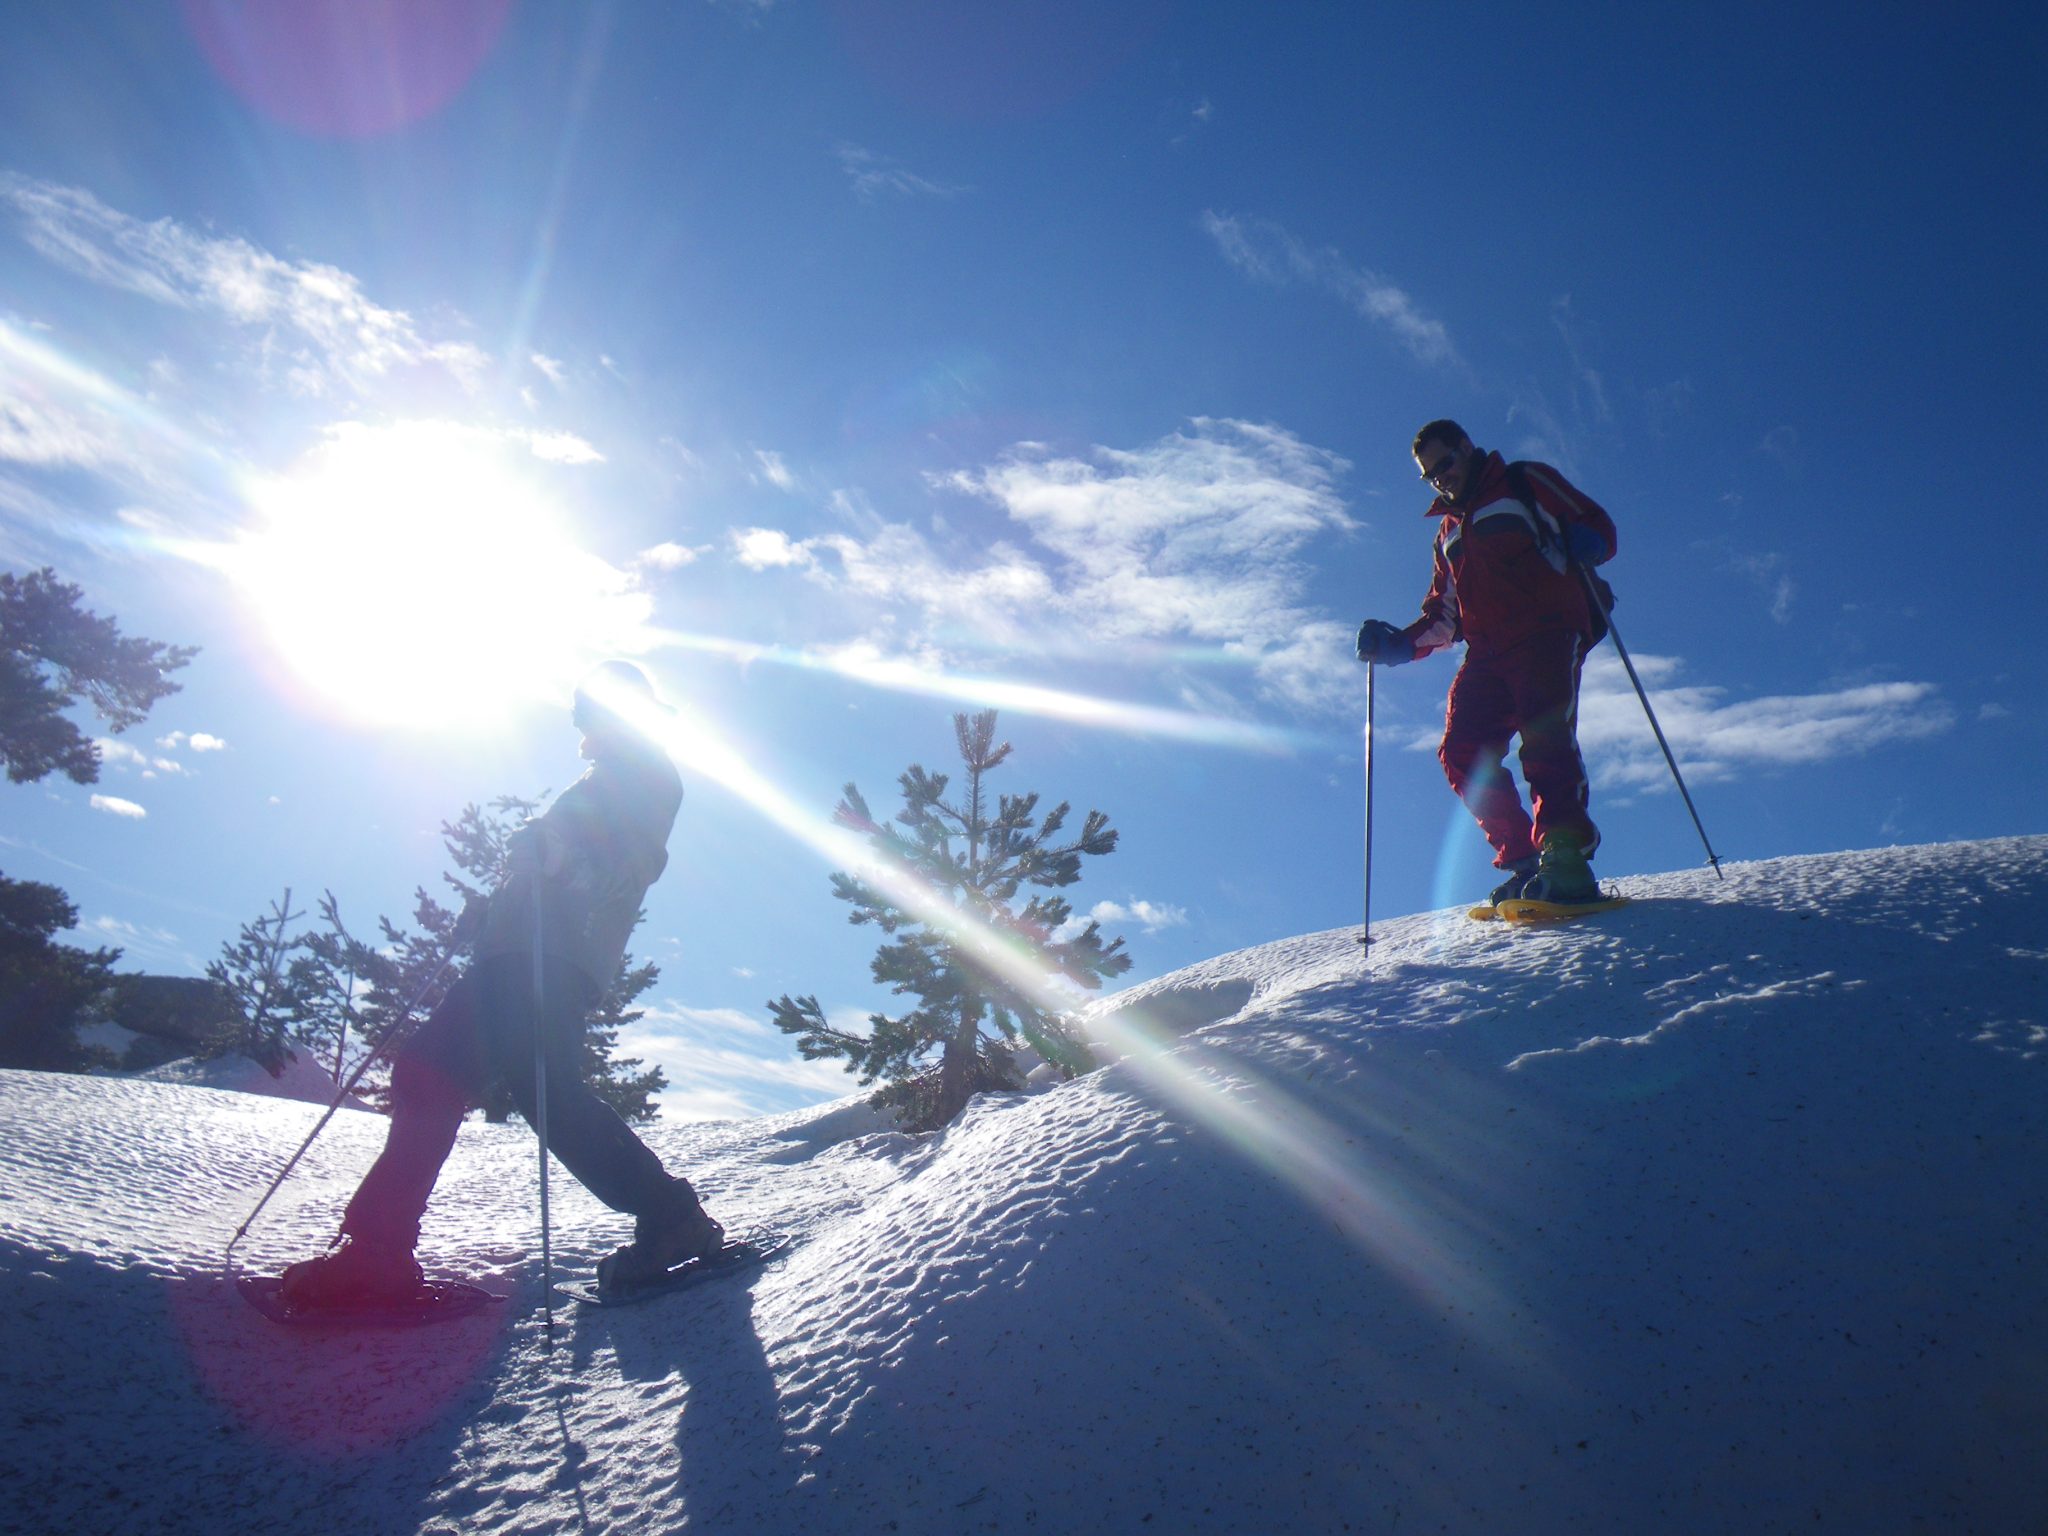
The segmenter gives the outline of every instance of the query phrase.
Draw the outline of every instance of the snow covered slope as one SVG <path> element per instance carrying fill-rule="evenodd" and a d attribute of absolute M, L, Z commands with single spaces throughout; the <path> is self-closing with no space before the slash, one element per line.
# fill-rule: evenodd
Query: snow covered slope
<path fill-rule="evenodd" d="M 654 1141 L 730 1226 L 792 1229 L 804 1244 L 766 1273 L 628 1311 L 541 1316 L 531 1138 L 519 1127 L 466 1126 L 422 1242 L 430 1267 L 510 1293 L 490 1315 L 410 1335 L 317 1335 L 273 1328 L 222 1288 L 220 1253 L 259 1190 L 318 1116 L 308 1105 L 153 1083 L 0 1072 L 1 1528 L 89 1531 L 1438 1531 L 1442 1532 L 2039 1531 L 2048 1487 L 2048 838 L 1795 859 L 1630 881 L 1633 906 L 1574 926 L 1530 933 L 1434 913 L 1384 924 L 1367 962 L 1349 928 L 1221 957 L 1110 1000 L 1094 1026 L 1114 1064 L 1040 1096 L 984 1099 L 941 1138 L 890 1133 L 857 1101 L 761 1121 L 658 1129 Z M 342 1113 L 244 1244 L 252 1268 L 317 1250 L 381 1138 L 381 1120 Z M 556 1179 L 556 1261 L 583 1268 L 621 1237 L 622 1222 Z"/>

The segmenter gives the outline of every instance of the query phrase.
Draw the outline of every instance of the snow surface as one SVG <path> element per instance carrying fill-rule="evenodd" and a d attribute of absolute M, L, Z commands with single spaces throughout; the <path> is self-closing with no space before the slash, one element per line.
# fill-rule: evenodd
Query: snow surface
<path fill-rule="evenodd" d="M 655 1128 L 651 1139 L 731 1227 L 790 1230 L 802 1246 L 766 1271 L 625 1311 L 541 1311 L 533 1143 L 521 1126 L 466 1125 L 426 1225 L 429 1268 L 510 1294 L 487 1314 L 427 1331 L 348 1334 L 280 1330 L 237 1301 L 221 1277 L 226 1241 L 320 1112 L 302 1103 L 144 1081 L 0 1072 L 1 1529 L 62 1531 L 1405 1532 L 2041 1532 L 2048 1503 L 2048 837 L 1785 860 L 1627 881 L 1634 905 L 1578 925 L 1531 933 L 1434 912 L 1381 925 L 1367 963 L 1349 927 L 1224 956 L 1109 999 L 1094 1025 L 1118 1062 L 1044 1094 L 985 1098 L 941 1137 L 895 1134 L 857 1100 L 750 1122 Z M 384 1123 L 354 1110 L 337 1116 L 237 1255 L 259 1269 L 321 1248 Z M 624 1226 L 561 1175 L 553 1181 L 557 1264 L 587 1269 Z"/>

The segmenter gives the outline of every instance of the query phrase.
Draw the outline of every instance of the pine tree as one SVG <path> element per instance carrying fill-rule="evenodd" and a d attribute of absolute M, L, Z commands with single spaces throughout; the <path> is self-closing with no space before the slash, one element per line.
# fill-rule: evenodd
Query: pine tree
<path fill-rule="evenodd" d="M 1039 795 L 1000 795 L 992 806 L 985 779 L 1011 755 L 1010 743 L 995 744 L 996 711 L 954 715 L 956 742 L 966 773 L 965 798 L 948 801 L 949 778 L 913 765 L 898 779 L 904 805 L 891 826 L 877 823 L 855 785 L 848 783 L 835 819 L 866 835 L 886 874 L 874 881 L 841 871 L 831 875 L 834 895 L 852 905 L 849 922 L 876 925 L 888 938 L 871 962 L 872 977 L 920 1004 L 898 1017 L 874 1013 L 865 1037 L 829 1024 L 815 996 L 783 997 L 768 1004 L 777 1028 L 794 1036 L 805 1059 L 844 1058 L 863 1086 L 885 1078 L 872 1103 L 896 1109 L 908 1128 L 928 1131 L 950 1122 L 976 1092 L 1021 1088 L 1014 1053 L 1019 1037 L 1068 1074 L 1086 1062 L 1049 980 L 1091 991 L 1132 965 L 1121 938 L 1105 945 L 1097 922 L 1061 938 L 1073 912 L 1065 897 L 1038 893 L 1078 883 L 1082 857 L 1111 853 L 1119 838 L 1102 812 L 1090 810 L 1078 836 L 1059 842 L 1070 808 L 1064 801 L 1034 824 Z M 1014 902 L 1027 886 L 1034 889 L 1020 910 Z M 1018 975 L 1020 959 L 1033 975 Z"/>
<path fill-rule="evenodd" d="M 291 1027 L 291 1039 L 311 1050 L 339 1085 L 349 1073 L 351 1037 L 359 1039 L 365 1049 L 371 1045 L 363 1002 L 379 969 L 380 956 L 348 930 L 339 913 L 337 900 L 331 890 L 324 892 L 318 908 L 323 927 L 307 934 L 300 942 L 300 951 L 289 964 L 298 1013 Z"/>
<path fill-rule="evenodd" d="M 286 888 L 282 902 L 274 903 L 269 914 L 242 925 L 236 940 L 223 945 L 222 956 L 208 965 L 206 974 L 230 994 L 239 1015 L 209 1043 L 202 1055 L 212 1058 L 239 1053 L 259 1063 L 275 1078 L 293 1055 L 289 1042 L 290 1027 L 303 1011 L 298 985 L 303 973 L 295 973 L 288 958 L 300 943 L 287 937 L 290 926 L 305 914 L 290 912 L 291 889 Z"/>
<path fill-rule="evenodd" d="M 53 942 L 55 935 L 77 925 L 78 911 L 61 889 L 46 884 L 0 877 L 0 1067 L 55 1071 L 80 1071 L 114 1064 L 112 1052 L 82 1045 L 76 1035 L 80 1025 L 94 1021 L 114 980 L 112 968 L 121 951 L 103 948 L 89 951 Z"/>
<path fill-rule="evenodd" d="M 97 781 L 100 758 L 90 740 L 64 714 L 83 697 L 111 730 L 116 733 L 140 721 L 158 700 L 180 689 L 167 674 L 187 665 L 197 650 L 122 635 L 115 622 L 81 608 L 82 589 L 58 580 L 53 569 L 44 568 L 21 578 L 0 572 L 0 763 L 14 783 L 34 782 L 57 770 L 80 785 Z"/>
<path fill-rule="evenodd" d="M 659 979 L 659 968 L 652 962 L 636 965 L 630 953 L 623 958 L 619 972 L 588 1019 L 583 1047 L 583 1070 L 595 1093 L 630 1123 L 653 1121 L 659 1112 L 653 1098 L 668 1085 L 661 1067 L 645 1068 L 639 1060 L 617 1056 L 619 1029 L 640 1019 L 644 1012 L 630 1005 Z"/>

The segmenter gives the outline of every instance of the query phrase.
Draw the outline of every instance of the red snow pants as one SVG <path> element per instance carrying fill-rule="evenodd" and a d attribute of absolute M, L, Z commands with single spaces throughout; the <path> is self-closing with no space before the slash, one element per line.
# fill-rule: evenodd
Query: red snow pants
<path fill-rule="evenodd" d="M 1589 783 L 1576 740 L 1578 698 L 1585 640 L 1577 631 L 1543 632 L 1501 652 L 1483 655 L 1469 650 L 1450 688 L 1439 758 L 1452 787 L 1473 815 L 1494 851 L 1494 864 L 1502 868 L 1533 856 L 1549 834 L 1566 834 L 1590 857 L 1600 837 L 1588 814 Z M 1534 810 L 1533 823 L 1504 764 L 1510 738 L 1521 738 L 1519 761 Z"/>

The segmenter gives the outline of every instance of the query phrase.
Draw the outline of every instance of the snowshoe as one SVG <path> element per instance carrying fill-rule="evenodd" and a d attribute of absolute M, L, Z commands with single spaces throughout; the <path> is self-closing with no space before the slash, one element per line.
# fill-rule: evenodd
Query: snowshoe
<path fill-rule="evenodd" d="M 595 1281 L 557 1283 L 555 1291 L 592 1307 L 632 1306 L 719 1278 L 751 1271 L 781 1254 L 792 1245 L 792 1238 L 776 1234 L 762 1234 L 752 1238 L 724 1242 L 715 1252 L 695 1257 L 675 1267 L 654 1272 L 628 1271 L 622 1284 L 616 1253 L 600 1263 Z"/>

